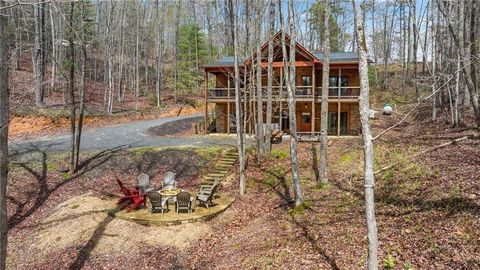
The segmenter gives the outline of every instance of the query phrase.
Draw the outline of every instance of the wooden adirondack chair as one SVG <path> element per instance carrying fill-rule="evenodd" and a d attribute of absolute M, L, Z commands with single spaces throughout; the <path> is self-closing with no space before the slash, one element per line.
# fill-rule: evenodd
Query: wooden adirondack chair
<path fill-rule="evenodd" d="M 120 209 L 124 209 L 127 208 L 127 212 L 138 209 L 140 205 L 144 204 L 144 200 L 143 196 L 140 196 L 140 191 L 139 193 L 138 187 L 136 187 L 132 190 L 128 189 L 117 177 L 116 181 L 120 188 L 120 190 L 124 195 L 124 197 L 118 200 L 116 204 L 118 205 L 123 203 L 125 202 L 129 202 Z"/>

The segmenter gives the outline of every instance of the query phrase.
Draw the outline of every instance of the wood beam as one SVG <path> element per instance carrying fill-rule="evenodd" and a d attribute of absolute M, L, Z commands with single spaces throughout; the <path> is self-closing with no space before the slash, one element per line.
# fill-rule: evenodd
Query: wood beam
<path fill-rule="evenodd" d="M 340 99 L 341 91 L 341 69 L 339 69 L 338 72 L 338 98 L 339 96 L 337 106 L 338 106 L 337 111 L 338 114 L 337 119 L 337 136 L 340 136 L 340 132 L 341 118 L 341 104 Z"/>
<path fill-rule="evenodd" d="M 313 133 L 315 130 L 315 101 L 316 97 L 315 92 L 315 84 L 316 86 L 315 77 L 315 68 L 316 67 L 312 66 L 312 92 L 313 96 L 312 103 L 312 111 L 311 122 L 312 120 L 311 127 L 311 132 Z"/>
<path fill-rule="evenodd" d="M 226 133 L 229 134 L 230 132 L 230 77 L 227 77 L 227 128 Z"/>
<path fill-rule="evenodd" d="M 204 134 L 207 134 L 208 132 L 208 72 L 205 72 L 205 85 L 204 94 L 205 100 L 204 98 L 205 104 L 205 112 L 204 119 L 205 123 Z"/>

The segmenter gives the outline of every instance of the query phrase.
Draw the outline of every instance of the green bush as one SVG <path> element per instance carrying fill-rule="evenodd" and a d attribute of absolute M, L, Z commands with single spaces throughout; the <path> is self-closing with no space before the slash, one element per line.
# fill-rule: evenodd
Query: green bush
<path fill-rule="evenodd" d="M 287 157 L 288 157 L 288 153 L 289 152 L 280 150 L 272 149 L 271 152 L 271 157 L 275 159 L 283 159 Z"/>

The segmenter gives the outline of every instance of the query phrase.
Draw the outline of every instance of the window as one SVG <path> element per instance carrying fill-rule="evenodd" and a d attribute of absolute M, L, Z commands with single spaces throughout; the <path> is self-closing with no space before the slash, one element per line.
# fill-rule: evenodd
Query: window
<path fill-rule="evenodd" d="M 338 112 L 329 112 L 328 115 L 328 134 L 331 135 L 337 135 L 338 116 Z M 348 113 L 346 112 L 341 112 L 340 115 L 340 135 L 347 135 L 348 133 L 347 127 Z"/>
<path fill-rule="evenodd" d="M 312 84 L 312 77 L 310 76 L 302 76 L 302 86 L 311 86 Z"/>
<path fill-rule="evenodd" d="M 338 85 L 338 76 L 333 76 L 329 77 L 329 87 L 337 87 Z M 348 87 L 348 76 L 341 76 L 340 82 L 342 87 Z"/>
<path fill-rule="evenodd" d="M 332 76 L 330 77 L 329 78 L 329 87 L 333 87 L 338 86 L 338 77 L 336 76 Z"/>

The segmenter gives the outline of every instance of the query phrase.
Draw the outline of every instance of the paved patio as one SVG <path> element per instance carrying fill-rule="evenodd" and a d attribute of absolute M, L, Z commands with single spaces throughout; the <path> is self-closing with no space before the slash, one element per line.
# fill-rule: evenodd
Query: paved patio
<path fill-rule="evenodd" d="M 170 203 L 168 211 L 163 214 L 159 212 L 151 213 L 149 201 L 147 204 L 147 208 L 144 208 L 130 212 L 124 210 L 118 211 L 118 207 L 109 211 L 109 215 L 118 218 L 131 221 L 148 226 L 168 226 L 194 222 L 211 219 L 225 210 L 235 201 L 234 197 L 227 196 L 226 194 L 217 193 L 214 197 L 214 205 L 207 208 L 203 206 L 195 206 L 191 213 L 184 211 L 177 214 L 175 210 L 175 204 Z"/>

